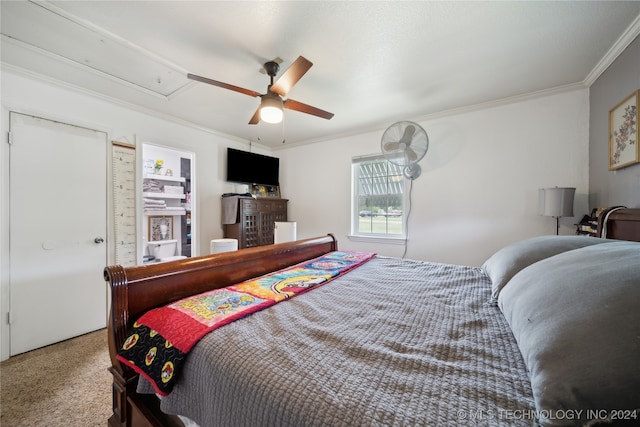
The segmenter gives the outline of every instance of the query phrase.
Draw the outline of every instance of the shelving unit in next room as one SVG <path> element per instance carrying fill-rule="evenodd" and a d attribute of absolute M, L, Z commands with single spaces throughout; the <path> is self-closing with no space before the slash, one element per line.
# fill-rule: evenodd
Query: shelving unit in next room
<path fill-rule="evenodd" d="M 194 240 L 192 236 L 195 226 L 193 219 L 192 210 L 195 200 L 192 187 L 193 153 L 186 152 L 167 147 L 144 143 L 143 148 L 142 200 L 142 248 L 140 259 L 142 263 L 157 262 L 149 248 L 149 242 L 175 240 L 175 250 L 173 255 L 190 257 L 196 255 L 193 246 Z M 158 248 L 154 242 L 153 247 Z"/>

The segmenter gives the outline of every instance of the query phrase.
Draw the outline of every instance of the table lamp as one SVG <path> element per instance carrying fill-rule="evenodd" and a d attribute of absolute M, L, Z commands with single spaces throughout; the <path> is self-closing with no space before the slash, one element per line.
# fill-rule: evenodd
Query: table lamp
<path fill-rule="evenodd" d="M 573 207 L 575 191 L 575 188 L 567 187 L 556 187 L 552 188 L 545 188 L 539 189 L 539 214 L 545 216 L 550 216 L 556 218 L 556 235 L 559 235 L 559 218 L 566 216 L 573 216 Z"/>

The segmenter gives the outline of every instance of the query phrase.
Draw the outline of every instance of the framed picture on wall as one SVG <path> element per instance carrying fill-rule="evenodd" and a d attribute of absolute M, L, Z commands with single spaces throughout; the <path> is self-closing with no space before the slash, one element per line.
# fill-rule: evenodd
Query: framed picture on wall
<path fill-rule="evenodd" d="M 640 94 L 640 90 L 637 90 L 609 111 L 609 170 L 614 170 L 626 167 L 640 162 L 640 148 L 638 140 L 638 109 Z"/>
<path fill-rule="evenodd" d="M 149 216 L 148 220 L 149 222 L 148 226 L 149 234 L 149 241 L 170 240 L 173 238 L 173 216 Z"/>

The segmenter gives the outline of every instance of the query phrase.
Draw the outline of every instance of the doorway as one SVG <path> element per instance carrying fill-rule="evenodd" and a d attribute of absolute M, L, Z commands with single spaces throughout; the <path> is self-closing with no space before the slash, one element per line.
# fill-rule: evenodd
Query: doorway
<path fill-rule="evenodd" d="M 142 190 L 143 202 L 140 242 L 138 246 L 139 256 L 139 264 L 149 264 L 163 261 L 152 252 L 156 246 L 165 246 L 170 249 L 155 249 L 165 252 L 166 257 L 179 256 L 191 257 L 197 256 L 196 219 L 195 153 L 153 143 L 146 141 L 138 141 L 142 148 Z"/>
<path fill-rule="evenodd" d="M 107 294 L 102 272 L 107 260 L 107 134 L 103 132 L 10 111 L 11 144 L 9 150 L 9 203 L 10 243 L 9 254 L 10 300 L 9 322 L 11 356 L 106 327 Z"/>

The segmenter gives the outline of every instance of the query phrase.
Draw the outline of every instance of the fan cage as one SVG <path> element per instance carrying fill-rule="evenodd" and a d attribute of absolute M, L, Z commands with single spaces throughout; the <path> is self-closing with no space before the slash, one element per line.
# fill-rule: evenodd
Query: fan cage
<path fill-rule="evenodd" d="M 429 140 L 428 135 L 424 129 L 417 123 L 409 121 L 400 121 L 389 126 L 385 131 L 381 139 L 381 149 L 383 154 L 390 162 L 400 166 L 406 166 L 417 163 L 425 156 L 429 146 Z M 404 134 L 410 126 L 414 128 L 414 132 L 410 132 L 410 139 L 406 140 L 409 135 Z M 410 151 L 415 152 L 415 159 L 410 158 Z M 389 147 L 398 147 L 391 149 Z"/>

